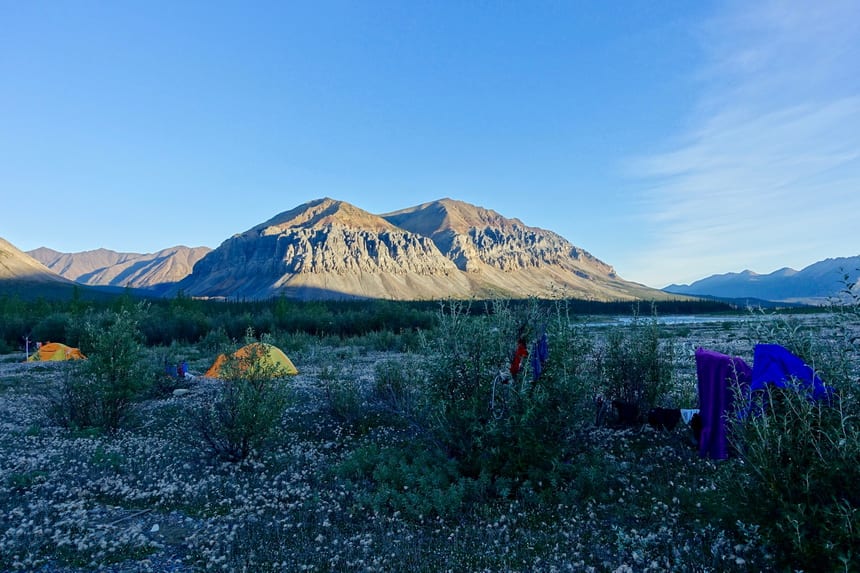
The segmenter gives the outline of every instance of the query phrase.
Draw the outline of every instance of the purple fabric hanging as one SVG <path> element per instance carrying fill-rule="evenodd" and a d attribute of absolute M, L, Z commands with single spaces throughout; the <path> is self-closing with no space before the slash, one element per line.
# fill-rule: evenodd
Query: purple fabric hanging
<path fill-rule="evenodd" d="M 699 444 L 699 456 L 715 459 L 726 459 L 728 455 L 727 427 L 725 417 L 731 410 L 735 385 L 748 386 L 751 380 L 752 370 L 740 357 L 733 357 L 714 351 L 698 348 L 695 353 L 697 367 L 698 391 L 700 403 L 701 433 Z"/>

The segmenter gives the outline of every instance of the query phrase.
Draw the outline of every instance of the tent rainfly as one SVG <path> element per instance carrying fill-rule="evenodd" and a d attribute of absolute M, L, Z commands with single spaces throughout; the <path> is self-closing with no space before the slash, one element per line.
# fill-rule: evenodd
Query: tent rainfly
<path fill-rule="evenodd" d="M 61 343 L 50 342 L 42 344 L 40 348 L 29 357 L 27 361 L 53 361 L 78 360 L 86 358 L 78 348 L 74 348 Z"/>
<path fill-rule="evenodd" d="M 237 350 L 229 357 L 235 360 L 240 371 L 247 370 L 250 360 L 259 355 L 262 365 L 267 369 L 271 368 L 275 377 L 299 374 L 298 370 L 287 355 L 277 347 L 266 343 L 251 343 Z M 230 359 L 224 354 L 220 354 L 210 368 L 206 371 L 205 376 L 212 378 L 222 378 L 222 368 Z"/>

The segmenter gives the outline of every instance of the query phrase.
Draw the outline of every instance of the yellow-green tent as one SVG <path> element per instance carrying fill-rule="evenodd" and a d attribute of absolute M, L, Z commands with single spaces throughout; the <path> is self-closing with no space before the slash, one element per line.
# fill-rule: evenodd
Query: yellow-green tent
<path fill-rule="evenodd" d="M 61 343 L 51 342 L 40 345 L 42 346 L 28 358 L 28 361 L 52 361 L 77 360 L 86 358 L 78 348 L 73 348 Z"/>
<path fill-rule="evenodd" d="M 283 351 L 275 346 L 264 343 L 252 343 L 239 349 L 230 356 L 237 360 L 239 369 L 246 369 L 252 357 L 259 356 L 265 368 L 275 366 L 275 376 L 297 375 L 298 371 L 292 362 Z M 222 366 L 229 360 L 226 355 L 220 354 L 205 374 L 205 377 L 220 378 Z"/>

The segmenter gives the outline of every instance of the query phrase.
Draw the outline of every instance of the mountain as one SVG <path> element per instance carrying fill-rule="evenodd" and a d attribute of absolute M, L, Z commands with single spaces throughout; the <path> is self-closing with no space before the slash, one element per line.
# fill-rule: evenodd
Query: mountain
<path fill-rule="evenodd" d="M 190 248 L 183 246 L 177 246 L 149 254 L 115 252 L 107 249 L 100 249 L 75 253 L 62 253 L 43 247 L 27 252 L 33 257 L 58 274 L 81 284 L 137 288 L 147 288 L 158 284 L 178 282 L 191 273 L 194 264 L 212 250 L 207 247 Z"/>
<path fill-rule="evenodd" d="M 306 299 L 329 298 L 369 298 L 420 299 L 435 298 L 439 295 L 462 298 L 470 295 L 469 283 L 452 262 L 444 257 L 429 238 L 399 228 L 384 219 L 344 202 L 326 198 L 307 203 L 277 216 L 227 240 L 197 263 L 191 275 L 178 284 L 185 293 L 195 296 L 260 298 L 282 293 L 287 296 Z"/>
<path fill-rule="evenodd" d="M 48 268 L 68 279 L 76 281 L 81 277 L 97 270 L 123 263 L 128 260 L 141 256 L 137 253 L 121 253 L 102 248 L 100 249 L 75 253 L 62 253 L 42 246 L 26 253 L 43 264 Z"/>
<path fill-rule="evenodd" d="M 7 241 L 0 237 L 0 296 L 13 296 L 25 299 L 33 299 L 41 297 L 53 299 L 72 298 L 76 288 L 76 283 L 60 276 Z"/>
<path fill-rule="evenodd" d="M 15 280 L 33 283 L 74 284 L 73 281 L 63 278 L 32 257 L 22 251 L 4 239 L 0 238 L 0 280 Z"/>
<path fill-rule="evenodd" d="M 606 300 L 649 298 L 654 296 L 652 289 L 620 278 L 610 266 L 551 231 L 527 226 L 519 220 L 506 218 L 494 211 L 447 198 L 383 215 L 386 220 L 404 229 L 430 237 L 441 252 L 468 276 L 476 295 L 499 293 L 517 297 L 527 296 L 591 298 Z"/>
<path fill-rule="evenodd" d="M 739 273 L 730 273 L 715 275 L 696 281 L 689 285 L 669 285 L 662 290 L 672 293 L 698 296 L 705 295 L 722 298 L 754 298 L 784 302 L 798 302 L 810 304 L 821 304 L 839 296 L 845 287 L 844 279 L 847 274 L 849 283 L 855 283 L 854 289 L 860 294 L 860 285 L 856 284 L 860 275 L 860 255 L 851 257 L 831 258 L 811 264 L 799 271 L 789 268 L 783 268 L 768 274 L 758 274 L 747 269 Z"/>
<path fill-rule="evenodd" d="M 200 260 L 189 275 L 174 287 L 192 296 L 261 298 L 280 294 L 301 299 L 344 298 L 425 299 L 511 297 L 554 297 L 565 296 L 604 300 L 666 299 L 674 296 L 619 278 L 611 267 L 552 232 L 524 225 L 520 220 L 506 218 L 493 211 L 449 199 L 444 199 L 383 215 L 372 214 L 345 202 L 324 198 L 300 205 L 229 239 Z"/>

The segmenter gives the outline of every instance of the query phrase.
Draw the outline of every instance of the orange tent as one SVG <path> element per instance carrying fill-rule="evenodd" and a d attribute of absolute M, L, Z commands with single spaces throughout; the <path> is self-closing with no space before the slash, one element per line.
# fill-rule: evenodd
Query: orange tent
<path fill-rule="evenodd" d="M 29 357 L 27 361 L 52 361 L 77 360 L 86 358 L 78 348 L 73 348 L 61 343 L 50 342 L 42 344 L 40 348 Z"/>
<path fill-rule="evenodd" d="M 232 354 L 231 358 L 237 360 L 239 369 L 243 370 L 247 369 L 252 358 L 259 356 L 262 364 L 266 368 L 272 370 L 275 376 L 297 375 L 298 371 L 292 362 L 283 351 L 272 345 L 264 343 L 252 343 L 241 348 Z M 221 378 L 221 370 L 223 365 L 228 362 L 228 357 L 221 353 L 205 374 L 206 377 Z"/>

